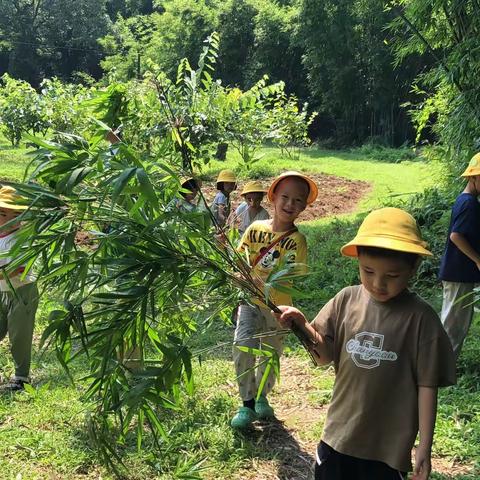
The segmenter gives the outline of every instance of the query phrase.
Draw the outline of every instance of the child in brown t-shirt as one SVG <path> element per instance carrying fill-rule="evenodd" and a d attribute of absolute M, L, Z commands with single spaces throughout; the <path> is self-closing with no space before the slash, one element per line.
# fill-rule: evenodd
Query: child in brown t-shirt
<path fill-rule="evenodd" d="M 455 383 L 455 363 L 451 346 L 437 315 L 427 303 L 406 288 L 416 270 L 422 257 L 431 255 L 421 237 L 414 219 L 408 213 L 396 208 L 384 208 L 371 213 L 366 217 L 354 239 L 342 248 L 342 255 L 358 257 L 361 285 L 345 288 L 325 305 L 310 325 L 300 311 L 292 307 L 281 307 L 280 324 L 291 325 L 293 321 L 307 334 L 311 342 L 310 348 L 319 365 L 334 362 L 336 377 L 332 400 L 327 416 L 321 441 L 318 447 L 315 479 L 350 480 L 393 479 L 406 478 L 406 472 L 411 470 L 411 451 L 418 431 L 419 437 L 413 480 L 424 480 L 429 477 L 431 466 L 430 458 L 436 414 L 437 388 Z"/>

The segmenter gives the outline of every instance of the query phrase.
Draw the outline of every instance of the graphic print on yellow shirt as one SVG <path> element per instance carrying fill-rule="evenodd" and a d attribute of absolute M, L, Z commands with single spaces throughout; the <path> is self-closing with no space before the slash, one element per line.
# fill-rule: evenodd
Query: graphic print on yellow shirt
<path fill-rule="evenodd" d="M 300 232 L 296 231 L 283 238 L 270 249 L 252 269 L 252 274 L 264 281 L 265 281 L 272 270 L 281 260 L 289 264 L 293 263 L 306 264 L 307 250 L 305 238 Z M 278 238 L 282 236 L 285 232 L 273 232 L 269 220 L 253 222 L 242 236 L 237 250 L 248 255 L 248 264 L 253 265 L 256 258 L 260 255 Z M 270 298 L 273 303 L 277 305 L 292 305 L 292 299 L 290 295 L 273 289 L 270 294 Z M 306 272 L 306 265 L 301 269 L 301 273 Z M 253 300 L 253 302 L 261 305 L 261 301 Z"/>

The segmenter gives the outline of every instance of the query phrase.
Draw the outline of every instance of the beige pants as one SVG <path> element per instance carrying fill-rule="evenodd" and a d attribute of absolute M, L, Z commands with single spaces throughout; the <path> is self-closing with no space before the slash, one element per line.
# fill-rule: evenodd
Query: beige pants
<path fill-rule="evenodd" d="M 473 290 L 476 284 L 472 283 L 467 283 L 449 282 L 443 281 L 443 301 L 441 315 L 441 320 L 451 342 L 456 358 L 460 355 L 461 348 L 466 337 L 473 318 L 474 300 Z"/>
<path fill-rule="evenodd" d="M 244 305 L 240 305 L 238 315 L 238 319 L 234 337 L 233 357 L 239 390 L 240 395 L 243 401 L 255 398 L 266 368 L 265 357 L 257 357 L 253 354 L 241 351 L 235 346 L 244 346 L 252 348 L 261 349 L 268 346 L 274 349 L 280 357 L 283 350 L 283 344 L 284 334 L 275 333 L 281 328 L 271 313 L 269 309 L 264 309 L 256 306 Z M 275 381 L 275 375 L 272 369 L 261 393 L 265 395 L 272 391 Z"/>
<path fill-rule="evenodd" d="M 29 283 L 16 289 L 15 294 L 11 291 L 0 291 L 0 341 L 8 334 L 10 342 L 10 349 L 13 359 L 15 367 L 15 378 L 21 380 L 28 381 L 30 369 L 32 342 L 36 311 L 38 306 L 39 298 L 37 287 L 35 283 Z"/>

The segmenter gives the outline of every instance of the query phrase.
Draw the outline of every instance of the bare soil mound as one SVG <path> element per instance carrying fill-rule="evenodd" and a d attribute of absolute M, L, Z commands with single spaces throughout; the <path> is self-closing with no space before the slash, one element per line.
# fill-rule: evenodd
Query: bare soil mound
<path fill-rule="evenodd" d="M 299 217 L 299 221 L 308 221 L 328 216 L 346 213 L 353 211 L 358 203 L 372 188 L 371 184 L 363 181 L 348 179 L 325 174 L 308 174 L 317 184 L 319 188 L 319 195 L 316 201 L 305 210 Z M 216 192 L 215 185 L 210 183 L 204 183 L 202 190 L 208 202 L 212 202 Z M 236 208 L 242 201 L 241 193 L 242 182 L 240 182 L 238 190 L 232 193 L 231 197 L 232 201 L 232 210 Z M 274 177 L 262 178 L 262 183 L 266 188 L 273 181 Z M 262 204 L 269 212 L 272 216 L 272 206 L 267 200 Z"/>

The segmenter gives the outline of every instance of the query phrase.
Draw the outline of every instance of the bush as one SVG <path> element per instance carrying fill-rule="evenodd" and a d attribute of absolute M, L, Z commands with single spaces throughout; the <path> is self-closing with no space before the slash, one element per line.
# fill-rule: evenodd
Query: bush
<path fill-rule="evenodd" d="M 360 147 L 352 150 L 356 153 L 363 155 L 370 159 L 390 163 L 399 163 L 405 161 L 410 161 L 415 160 L 418 158 L 413 148 L 405 146 L 398 148 L 389 148 L 373 141 L 369 141 Z"/>

